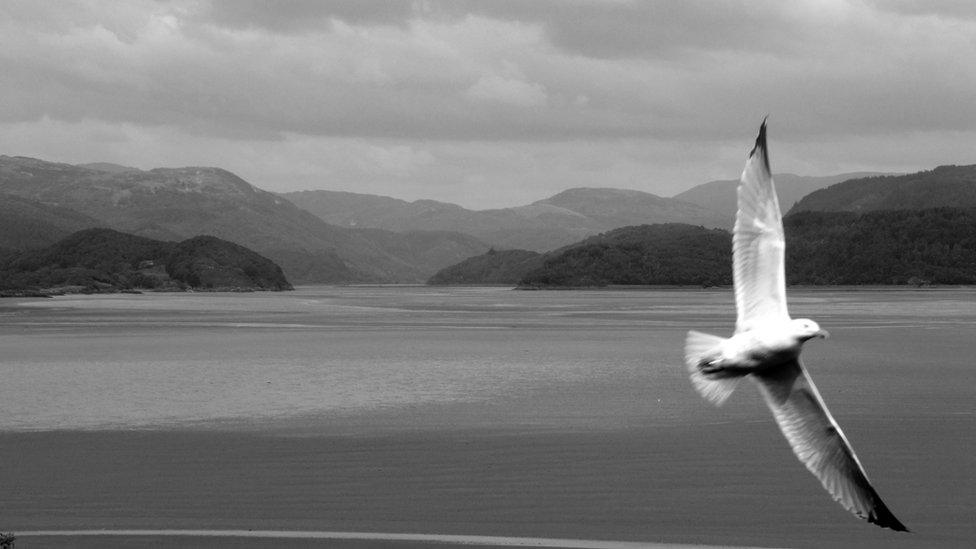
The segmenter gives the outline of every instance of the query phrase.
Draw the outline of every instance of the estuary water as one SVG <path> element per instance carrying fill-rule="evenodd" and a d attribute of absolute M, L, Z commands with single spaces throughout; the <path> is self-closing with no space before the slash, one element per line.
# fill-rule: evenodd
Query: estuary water
<path fill-rule="evenodd" d="M 288 293 L 207 293 L 77 296 L 0 301 L 0 430 L 98 429 L 220 425 L 226 428 L 324 418 L 334 429 L 361 415 L 387 416 L 396 428 L 408 409 L 415 420 L 439 425 L 620 426 L 631 424 L 705 422 L 750 415 L 762 409 L 754 394 L 734 401 L 719 414 L 697 398 L 686 379 L 681 358 L 685 331 L 693 329 L 728 335 L 734 324 L 733 299 L 729 290 L 515 291 L 505 288 L 346 287 L 307 287 Z M 976 291 L 900 290 L 791 291 L 791 315 L 811 317 L 833 333 L 831 340 L 811 342 L 803 356 L 835 414 L 972 415 L 976 396 Z"/>
<path fill-rule="evenodd" d="M 689 328 L 728 336 L 735 322 L 730 290 L 513 291 L 507 288 L 305 287 L 289 293 L 199 293 L 77 296 L 0 300 L 0 530 L 208 528 L 515 536 L 795 547 L 972 547 L 976 526 L 976 289 L 789 289 L 792 316 L 814 318 L 832 337 L 806 344 L 804 362 L 886 503 L 916 534 L 896 534 L 861 522 L 836 505 L 791 453 L 755 388 L 744 382 L 723 408 L 711 407 L 692 390 L 682 363 L 683 338 Z"/>

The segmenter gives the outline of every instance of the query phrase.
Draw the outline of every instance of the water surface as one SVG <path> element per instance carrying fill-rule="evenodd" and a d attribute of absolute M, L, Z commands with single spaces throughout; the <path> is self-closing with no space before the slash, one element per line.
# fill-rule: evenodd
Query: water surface
<path fill-rule="evenodd" d="M 724 408 L 713 408 L 694 393 L 682 366 L 681 347 L 688 328 L 728 335 L 735 321 L 730 290 L 518 292 L 504 288 L 308 287 L 289 293 L 73 296 L 0 301 L 0 472 L 2 529 L 113 528 L 250 528 L 438 533 L 813 547 L 968 547 L 976 533 L 976 403 L 976 292 L 969 290 L 791 290 L 791 313 L 816 319 L 833 337 L 806 345 L 805 363 L 889 507 L 918 534 L 906 538 L 857 521 L 836 505 L 793 457 L 754 388 L 744 383 Z"/>
<path fill-rule="evenodd" d="M 681 346 L 688 328 L 729 334 L 735 318 L 729 291 L 621 291 L 523 292 L 500 288 L 441 289 L 418 287 L 312 287 L 289 293 L 107 295 L 0 302 L 0 430 L 81 429 L 248 423 L 316 416 L 336 419 L 361 414 L 430 407 L 451 406 L 458 421 L 540 424 L 589 423 L 617 424 L 710 421 L 720 417 L 695 398 L 681 367 Z M 976 292 L 914 290 L 849 292 L 807 291 L 791 295 L 792 315 L 813 317 L 834 334 L 832 340 L 808 344 L 807 364 L 837 414 L 973 414 L 976 376 L 969 359 L 976 354 Z M 721 417 L 753 413 L 755 398 L 727 407 Z M 477 412 L 466 419 L 463 404 Z"/>

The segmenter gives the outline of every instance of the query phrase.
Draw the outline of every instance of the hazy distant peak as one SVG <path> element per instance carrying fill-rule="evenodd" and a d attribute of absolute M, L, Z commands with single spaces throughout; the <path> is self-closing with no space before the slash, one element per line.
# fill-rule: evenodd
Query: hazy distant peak
<path fill-rule="evenodd" d="M 573 188 L 532 205 L 549 204 L 559 206 L 592 217 L 600 219 L 611 217 L 618 218 L 622 215 L 632 217 L 632 223 L 684 221 L 689 223 L 710 226 L 723 225 L 716 213 L 693 203 L 672 198 L 667 198 L 641 191 L 625 189 L 607 188 Z"/>
<path fill-rule="evenodd" d="M 578 187 L 568 189 L 550 197 L 533 203 L 533 204 L 544 203 L 557 203 L 567 201 L 601 199 L 636 198 L 650 198 L 648 197 L 660 198 L 658 195 L 630 189 Z"/>
<path fill-rule="evenodd" d="M 328 190 L 320 189 L 308 189 L 299 191 L 285 192 L 279 194 L 305 198 L 328 197 L 335 197 L 350 198 L 370 200 L 384 200 L 407 204 L 408 202 L 404 200 L 384 195 L 377 195 L 347 191 Z"/>
<path fill-rule="evenodd" d="M 442 210 L 446 209 L 455 210 L 464 210 L 464 208 L 456 204 L 427 199 L 419 199 L 411 202 L 412 205 L 432 210 Z"/>
<path fill-rule="evenodd" d="M 538 217 L 544 214 L 559 215 L 582 218 L 587 218 L 584 214 L 571 209 L 542 201 L 538 201 L 528 205 L 510 208 L 509 209 L 518 215 L 528 218 Z"/>
<path fill-rule="evenodd" d="M 343 226 L 372 227 L 398 231 L 415 230 L 447 230 L 470 234 L 500 249 L 519 248 L 541 251 L 554 249 L 576 241 L 583 237 L 626 225 L 681 221 L 710 227 L 727 226 L 728 221 L 715 213 L 696 205 L 635 190 L 581 187 L 566 190 L 552 197 L 523 206 L 473 211 L 458 205 L 431 200 L 419 200 L 409 203 L 384 197 L 328 191 L 308 191 L 300 193 L 283 193 L 285 197 L 329 223 Z"/>
<path fill-rule="evenodd" d="M 77 164 L 76 166 L 87 169 L 102 172 L 111 173 L 142 172 L 140 169 L 128 166 L 105 162 L 96 162 L 92 163 Z"/>

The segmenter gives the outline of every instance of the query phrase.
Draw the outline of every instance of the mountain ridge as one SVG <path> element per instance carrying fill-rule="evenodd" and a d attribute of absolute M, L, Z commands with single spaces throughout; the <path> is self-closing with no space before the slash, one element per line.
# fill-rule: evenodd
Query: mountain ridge
<path fill-rule="evenodd" d="M 363 231 L 333 226 L 277 195 L 257 188 L 229 171 L 212 167 L 158 168 L 151 170 L 106 171 L 24 157 L 0 156 L 0 191 L 55 207 L 64 207 L 97 220 L 101 225 L 141 236 L 164 240 L 180 240 L 203 234 L 215 236 L 265 253 L 277 261 L 300 282 L 415 282 L 424 280 L 439 268 L 487 250 L 489 246 L 466 234 L 443 232 L 435 234 L 400 234 L 375 230 Z"/>
<path fill-rule="evenodd" d="M 665 222 L 682 220 L 709 226 L 723 226 L 726 222 L 720 215 L 694 204 L 630 189 L 576 187 L 526 205 L 486 210 L 470 210 L 455 204 L 429 200 L 406 201 L 389 197 L 327 190 L 301 191 L 280 194 L 330 223 L 355 227 L 371 226 L 396 231 L 440 229 L 467 233 L 499 249 L 521 248 L 536 251 L 547 251 L 576 242 L 582 238 L 621 226 L 657 221 Z"/>

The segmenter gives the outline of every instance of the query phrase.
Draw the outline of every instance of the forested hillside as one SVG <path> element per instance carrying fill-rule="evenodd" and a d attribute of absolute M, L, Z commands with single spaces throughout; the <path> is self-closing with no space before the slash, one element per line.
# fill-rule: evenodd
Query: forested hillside
<path fill-rule="evenodd" d="M 940 208 L 938 209 L 886 211 L 871 212 L 860 215 L 846 212 L 803 212 L 787 216 L 784 221 L 787 240 L 787 281 L 792 284 L 834 285 L 845 284 L 976 284 L 976 209 Z"/>
<path fill-rule="evenodd" d="M 436 285 L 493 284 L 516 284 L 530 272 L 542 266 L 544 255 L 536 252 L 525 250 L 514 250 L 496 251 L 492 249 L 485 254 L 473 257 L 454 265 L 441 270 L 428 280 L 427 284 Z"/>
<path fill-rule="evenodd" d="M 519 283 L 524 286 L 592 286 L 615 285 L 701 285 L 706 286 L 731 284 L 731 235 L 726 231 L 682 224 L 660 224 L 626 227 L 592 237 L 558 252 L 547 258 L 542 267 L 527 274 Z"/>
<path fill-rule="evenodd" d="M 787 216 L 784 221 L 787 242 L 786 275 L 788 285 L 891 285 L 976 284 L 976 209 L 937 208 L 924 210 L 879 211 L 860 214 L 849 212 L 803 212 Z M 440 284 L 515 283 L 528 287 L 558 287 L 624 285 L 731 285 L 731 233 L 679 224 L 623 227 L 519 264 L 512 260 L 508 252 L 481 255 L 442 271 L 430 282 Z M 542 263 L 538 268 L 530 269 L 532 262 Z"/>
<path fill-rule="evenodd" d="M 6 295 L 21 295 L 33 293 L 106 292 L 133 290 L 284 290 L 291 289 L 280 268 L 269 260 L 241 246 L 209 236 L 196 237 L 179 243 L 154 240 L 107 229 L 88 229 L 73 234 L 51 246 L 42 249 L 0 254 L 0 292 Z"/>
<path fill-rule="evenodd" d="M 880 176 L 848 180 L 810 193 L 790 209 L 789 214 L 804 211 L 836 211 L 863 212 L 886 210 L 926 209 L 943 207 L 970 208 L 976 207 L 976 165 L 960 166 L 950 165 L 916 173 L 896 176 Z"/>

